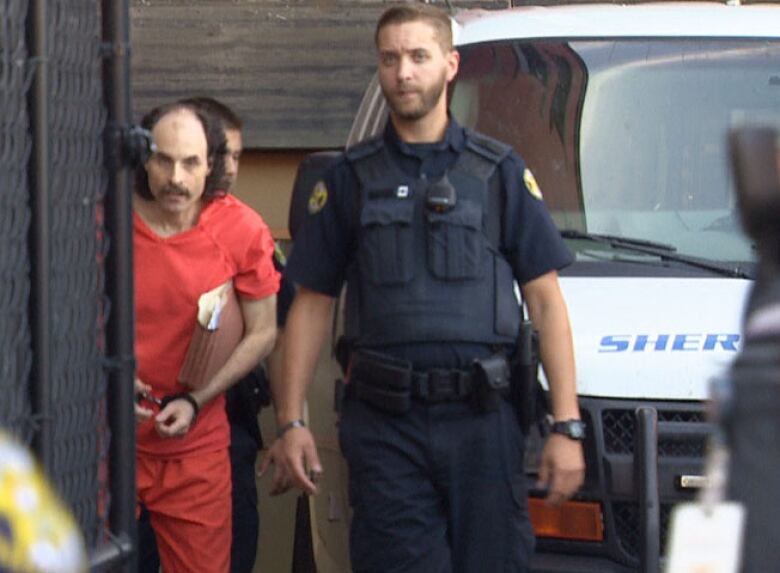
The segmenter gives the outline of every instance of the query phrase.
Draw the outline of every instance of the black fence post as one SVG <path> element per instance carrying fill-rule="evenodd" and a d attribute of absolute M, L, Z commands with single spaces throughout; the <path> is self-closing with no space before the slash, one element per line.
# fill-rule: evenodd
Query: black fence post
<path fill-rule="evenodd" d="M 113 304 L 107 327 L 107 352 L 114 365 L 109 374 L 108 407 L 111 434 L 110 455 L 110 478 L 111 504 L 109 519 L 111 531 L 120 549 L 121 565 L 112 564 L 111 570 L 135 571 L 137 558 L 137 536 L 135 516 L 135 425 L 133 409 L 134 349 L 134 323 L 132 239 L 132 189 L 133 173 L 126 147 L 126 134 L 132 121 L 130 75 L 129 4 L 127 0 L 103 0 L 101 4 L 103 41 L 106 49 L 104 64 L 104 97 L 107 106 L 106 155 L 109 184 L 106 199 L 106 221 L 112 245 L 106 260 L 107 291 Z M 100 565 L 100 555 L 93 558 L 93 568 Z"/>
<path fill-rule="evenodd" d="M 28 95 L 32 141 L 32 155 L 29 162 L 29 176 L 33 217 L 30 238 L 32 292 L 30 302 L 33 354 L 34 358 L 31 376 L 34 414 L 37 419 L 36 430 L 33 437 L 33 448 L 41 465 L 47 473 L 52 470 L 53 454 L 53 444 L 51 410 L 51 347 L 50 324 L 51 301 L 50 284 L 50 180 L 49 69 L 49 49 L 47 0 L 36 0 L 28 6 L 27 27 L 27 37 L 31 60 L 34 66 L 32 85 Z"/>

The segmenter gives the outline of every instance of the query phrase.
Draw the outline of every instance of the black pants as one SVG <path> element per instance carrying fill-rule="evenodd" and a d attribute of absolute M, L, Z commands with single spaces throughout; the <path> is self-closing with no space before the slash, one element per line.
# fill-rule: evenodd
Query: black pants
<path fill-rule="evenodd" d="M 466 401 L 429 405 L 414 400 L 411 411 L 402 415 L 386 414 L 350 395 L 343 402 L 340 425 L 340 443 L 349 468 L 349 495 L 354 512 L 350 532 L 350 551 L 353 573 L 526 573 L 534 544 L 533 532 L 528 518 L 521 432 L 512 406 L 503 398 L 497 411 L 482 414 Z"/>
<path fill-rule="evenodd" d="M 259 529 L 258 499 L 256 484 L 256 471 L 255 467 L 258 450 L 256 439 L 240 426 L 233 424 L 231 428 L 231 437 L 230 454 L 232 470 L 233 541 L 231 555 L 231 573 L 251 573 L 254 567 Z"/>
<path fill-rule="evenodd" d="M 157 550 L 155 534 L 151 526 L 149 514 L 144 507 L 137 523 L 138 531 L 138 573 L 158 573 L 160 566 L 159 554 Z"/>

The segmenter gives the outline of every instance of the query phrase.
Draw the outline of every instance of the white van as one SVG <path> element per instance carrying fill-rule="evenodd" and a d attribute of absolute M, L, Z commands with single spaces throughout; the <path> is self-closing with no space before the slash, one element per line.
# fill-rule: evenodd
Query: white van
<path fill-rule="evenodd" d="M 577 261 L 560 275 L 573 326 L 580 405 L 588 426 L 586 483 L 577 497 L 558 512 L 531 498 L 531 511 L 538 541 L 533 571 L 582 572 L 655 571 L 663 554 L 669 511 L 674 503 L 692 498 L 702 483 L 702 458 L 709 427 L 703 410 L 710 380 L 724 372 L 740 348 L 742 312 L 755 267 L 755 248 L 740 229 L 727 145 L 727 130 L 736 123 L 780 118 L 780 7 L 767 5 L 735 6 L 707 3 L 528 7 L 499 11 L 466 11 L 456 15 L 456 42 L 461 55 L 460 71 L 451 91 L 451 113 L 463 124 L 513 145 L 533 171 L 554 219 Z M 310 395 L 311 420 L 327 473 L 320 495 L 310 500 L 314 554 L 319 571 L 347 572 L 346 545 L 348 511 L 345 492 L 346 472 L 339 458 L 330 395 L 334 372 L 323 365 Z M 350 134 L 347 146 L 380 132 L 387 118 L 383 99 L 375 80 L 368 88 Z M 535 441 L 530 439 L 528 473 L 535 473 Z"/>

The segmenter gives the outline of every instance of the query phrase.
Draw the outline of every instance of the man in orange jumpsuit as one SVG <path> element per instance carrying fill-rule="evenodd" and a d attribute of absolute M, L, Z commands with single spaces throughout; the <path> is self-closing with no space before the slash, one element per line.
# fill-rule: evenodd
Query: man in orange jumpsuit
<path fill-rule="evenodd" d="M 136 394 L 145 397 L 136 404 L 137 430 L 137 501 L 147 509 L 157 540 L 162 565 L 165 572 L 228 572 L 230 565 L 231 529 L 231 477 L 228 450 L 230 431 L 224 408 L 224 392 L 245 375 L 273 349 L 276 330 L 275 313 L 279 276 L 272 263 L 273 241 L 265 223 L 255 211 L 224 191 L 224 135 L 217 123 L 190 105 L 174 103 L 154 109 L 142 119 L 142 126 L 151 130 L 157 149 L 138 172 L 134 197 L 134 237 L 137 377 L 135 383 Z M 238 298 L 244 325 L 244 335 L 226 362 L 204 385 L 194 390 L 177 381 L 196 325 L 200 296 L 231 280 Z M 221 141 L 218 147 L 208 142 Z"/>

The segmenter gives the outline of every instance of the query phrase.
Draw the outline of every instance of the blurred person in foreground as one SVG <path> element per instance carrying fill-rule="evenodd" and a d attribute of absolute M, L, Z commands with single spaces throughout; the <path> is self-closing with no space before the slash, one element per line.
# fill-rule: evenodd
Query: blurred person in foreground
<path fill-rule="evenodd" d="M 71 514 L 56 494 L 30 452 L 17 440 L 4 432 L 0 431 L 0 571 L 12 573 L 79 573 L 87 571 L 87 558 L 81 533 Z"/>

